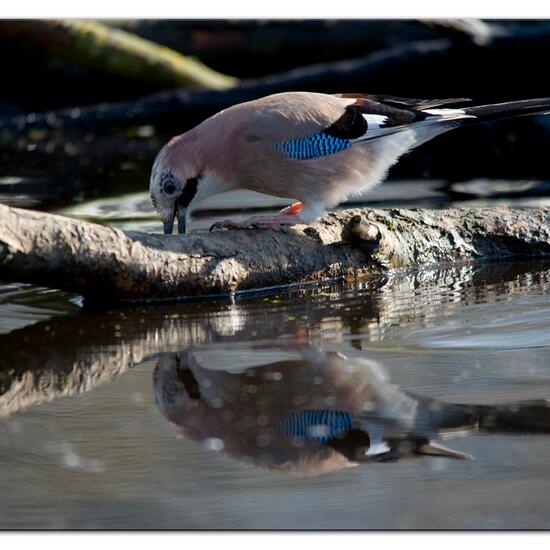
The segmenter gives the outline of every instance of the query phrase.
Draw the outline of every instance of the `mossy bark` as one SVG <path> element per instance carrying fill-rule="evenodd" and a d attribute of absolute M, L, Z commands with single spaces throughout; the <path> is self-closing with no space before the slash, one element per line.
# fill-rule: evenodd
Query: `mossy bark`
<path fill-rule="evenodd" d="M 0 35 L 26 41 L 45 49 L 53 56 L 76 64 L 98 68 L 114 74 L 146 82 L 154 82 L 160 87 L 176 87 L 183 86 L 192 88 L 220 90 L 229 88 L 237 84 L 237 79 L 217 72 L 195 59 L 127 32 L 96 21 L 66 19 L 68 20 L 21 20 L 0 22 Z"/>

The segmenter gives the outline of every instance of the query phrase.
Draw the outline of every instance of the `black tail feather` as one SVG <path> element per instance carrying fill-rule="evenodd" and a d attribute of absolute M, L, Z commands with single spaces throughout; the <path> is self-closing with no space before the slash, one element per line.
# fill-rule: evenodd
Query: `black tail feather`
<path fill-rule="evenodd" d="M 467 107 L 463 108 L 465 114 L 475 116 L 475 119 L 463 119 L 464 124 L 469 124 L 482 123 L 495 120 L 499 120 L 521 116 L 550 113 L 550 98 L 535 99 L 509 102 L 505 103 Z"/>

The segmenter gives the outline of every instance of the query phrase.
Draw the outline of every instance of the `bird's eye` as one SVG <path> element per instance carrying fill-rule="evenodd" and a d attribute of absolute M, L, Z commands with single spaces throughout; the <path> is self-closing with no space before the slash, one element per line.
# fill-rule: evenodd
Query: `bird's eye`
<path fill-rule="evenodd" d="M 174 194 L 177 188 L 174 182 L 173 181 L 169 181 L 164 183 L 163 189 L 165 194 L 170 195 Z"/>

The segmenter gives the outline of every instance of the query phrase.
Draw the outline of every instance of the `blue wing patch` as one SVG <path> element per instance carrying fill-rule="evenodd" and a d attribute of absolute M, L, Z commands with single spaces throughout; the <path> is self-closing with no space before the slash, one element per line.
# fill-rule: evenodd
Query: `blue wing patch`
<path fill-rule="evenodd" d="M 285 417 L 281 423 L 280 428 L 281 435 L 286 438 L 292 438 L 307 439 L 323 443 L 351 429 L 352 421 L 352 415 L 348 413 L 331 410 L 303 410 L 292 413 Z"/>
<path fill-rule="evenodd" d="M 282 152 L 290 159 L 299 160 L 309 159 L 331 155 L 353 146 L 350 140 L 334 137 L 321 132 L 309 137 L 295 140 L 287 140 L 275 143 L 274 147 Z"/>

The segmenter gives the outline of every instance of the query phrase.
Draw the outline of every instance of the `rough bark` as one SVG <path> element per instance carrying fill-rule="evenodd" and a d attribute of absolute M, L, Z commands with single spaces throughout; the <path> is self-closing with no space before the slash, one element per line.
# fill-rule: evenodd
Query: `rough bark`
<path fill-rule="evenodd" d="M 542 257 L 550 254 L 550 210 L 546 208 L 532 210 L 510 209 L 402 210 L 352 209 L 329 214 L 317 223 L 284 228 L 280 231 L 264 230 L 234 230 L 210 233 L 199 232 L 184 236 L 125 232 L 113 228 L 39 212 L 0 206 L 0 280 L 28 282 L 79 293 L 95 300 L 157 300 L 227 293 L 341 277 L 361 277 L 381 270 L 430 264 L 519 257 Z"/>

